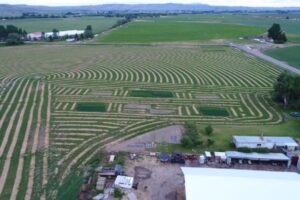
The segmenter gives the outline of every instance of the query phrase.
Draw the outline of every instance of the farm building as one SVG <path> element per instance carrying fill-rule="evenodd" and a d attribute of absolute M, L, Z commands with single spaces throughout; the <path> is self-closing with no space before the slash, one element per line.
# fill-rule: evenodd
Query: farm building
<path fill-rule="evenodd" d="M 77 34 L 79 36 L 84 33 L 84 30 L 68 30 L 66 31 L 59 31 L 57 34 L 58 37 L 64 37 L 66 36 L 73 37 Z M 48 38 L 51 36 L 52 38 L 54 35 L 54 33 L 52 32 L 47 32 L 46 34 L 45 32 L 45 37 Z"/>
<path fill-rule="evenodd" d="M 291 199 L 295 199 L 299 198 L 299 194 L 298 190 L 300 183 L 300 175 L 296 173 L 288 172 L 253 171 L 249 170 L 223 169 L 201 168 L 195 168 L 181 167 L 185 178 L 185 186 L 186 200 L 197 200 L 201 199 L 218 200 L 222 199 L 223 200 L 264 200 L 268 199 L 277 200 L 287 199 L 288 196 Z"/>
<path fill-rule="evenodd" d="M 226 160 L 227 164 L 231 164 L 234 162 L 246 161 L 257 162 L 267 162 L 287 164 L 288 167 L 290 167 L 291 163 L 291 159 L 285 155 L 281 153 L 245 153 L 234 151 L 227 151 L 226 154 Z"/>
<path fill-rule="evenodd" d="M 28 41 L 29 40 L 40 40 L 42 38 L 43 34 L 42 32 L 35 32 L 27 34 Z"/>
<path fill-rule="evenodd" d="M 254 136 L 233 136 L 233 143 L 235 144 L 236 148 L 246 147 L 249 148 L 266 148 L 270 149 L 277 148 L 283 148 L 291 151 L 295 150 L 298 146 L 298 145 L 293 138 L 289 137 L 274 137 Z"/>

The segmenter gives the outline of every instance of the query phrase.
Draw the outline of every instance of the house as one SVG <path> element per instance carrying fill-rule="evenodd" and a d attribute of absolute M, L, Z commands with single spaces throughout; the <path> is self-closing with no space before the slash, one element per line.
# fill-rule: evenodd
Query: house
<path fill-rule="evenodd" d="M 228 165 L 232 164 L 232 162 L 237 161 L 235 162 L 251 161 L 251 163 L 254 162 L 267 162 L 278 163 L 282 163 L 287 165 L 287 167 L 290 167 L 291 163 L 291 159 L 282 153 L 246 153 L 234 151 L 227 151 L 225 152 L 226 156 L 226 161 Z"/>
<path fill-rule="evenodd" d="M 115 186 L 123 188 L 127 188 L 128 189 L 132 188 L 134 182 L 134 178 L 132 177 L 124 176 L 120 176 L 121 175 L 117 176 L 117 177 L 114 183 L 115 185 Z"/>
<path fill-rule="evenodd" d="M 35 32 L 27 34 L 28 41 L 29 40 L 33 40 L 31 41 L 36 40 L 41 40 L 43 36 L 43 33 L 41 32 Z"/>
<path fill-rule="evenodd" d="M 197 200 L 201 199 L 218 200 L 267 200 L 298 199 L 299 195 L 300 175 L 293 172 L 282 172 L 250 170 L 224 169 L 202 168 L 196 168 L 182 167 L 181 169 L 184 175 L 185 181 L 185 188 L 186 200 Z"/>
<path fill-rule="evenodd" d="M 298 146 L 298 145 L 293 138 L 289 137 L 274 137 L 254 136 L 233 136 L 233 143 L 235 144 L 236 148 L 244 148 L 242 147 L 251 148 L 269 148 L 267 149 L 282 148 L 290 151 L 294 151 Z"/>

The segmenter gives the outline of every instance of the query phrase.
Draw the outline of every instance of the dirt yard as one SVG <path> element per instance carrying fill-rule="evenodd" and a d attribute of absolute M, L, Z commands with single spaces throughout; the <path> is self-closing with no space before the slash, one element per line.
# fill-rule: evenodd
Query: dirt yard
<path fill-rule="evenodd" d="M 183 133 L 184 133 L 184 127 L 181 125 L 174 125 L 163 128 L 155 130 L 133 138 L 123 142 L 110 147 L 106 150 L 109 152 L 125 151 L 128 152 L 144 152 L 147 144 L 158 143 L 164 143 L 162 142 L 171 143 L 179 143 Z"/>
<path fill-rule="evenodd" d="M 143 156 L 145 157 L 135 160 L 126 160 L 125 171 L 126 175 L 134 177 L 139 184 L 137 190 L 132 189 L 124 199 L 128 199 L 133 200 L 133 199 L 144 200 L 185 200 L 184 181 L 184 177 L 179 165 L 175 164 L 166 163 L 162 163 L 155 157 Z"/>

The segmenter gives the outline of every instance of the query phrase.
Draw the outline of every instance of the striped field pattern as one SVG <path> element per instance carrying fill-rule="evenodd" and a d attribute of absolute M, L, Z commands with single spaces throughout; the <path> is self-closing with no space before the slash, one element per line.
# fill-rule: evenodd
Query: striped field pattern
<path fill-rule="evenodd" d="M 277 124 L 283 121 L 282 114 L 272 107 L 270 94 L 274 80 L 282 72 L 278 68 L 235 49 L 223 46 L 102 46 L 47 45 L 43 46 L 29 46 L 14 48 L 0 48 L 0 76 L 1 80 L 0 103 L 0 199 L 53 199 L 57 195 L 59 186 L 63 185 L 70 172 L 86 163 L 105 147 L 142 133 L 173 123 L 192 121 L 199 123 L 252 125 L 261 124 Z M 133 90 L 168 91 L 174 95 L 170 98 L 148 97 L 131 97 L 129 92 Z M 107 107 L 106 112 L 77 112 L 76 107 L 79 102 L 105 103 Z M 209 107 L 226 109 L 230 116 L 204 116 L 198 109 L 202 107 Z"/>

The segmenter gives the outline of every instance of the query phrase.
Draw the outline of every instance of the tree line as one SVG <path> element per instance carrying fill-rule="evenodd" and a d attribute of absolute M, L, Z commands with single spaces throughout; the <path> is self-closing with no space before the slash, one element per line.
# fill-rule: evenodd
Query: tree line
<path fill-rule="evenodd" d="M 27 35 L 27 32 L 21 28 L 15 27 L 17 26 L 9 25 L 6 26 L 0 25 L 0 41 L 5 42 L 7 46 L 8 45 L 16 45 L 23 44 L 25 39 Z"/>

